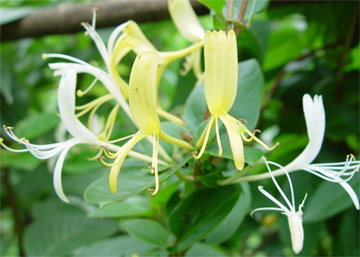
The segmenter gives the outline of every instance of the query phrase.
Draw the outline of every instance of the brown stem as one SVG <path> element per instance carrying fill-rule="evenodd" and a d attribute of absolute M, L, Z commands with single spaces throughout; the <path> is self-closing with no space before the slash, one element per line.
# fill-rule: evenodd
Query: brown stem
<path fill-rule="evenodd" d="M 237 21 L 240 21 L 238 22 L 243 23 L 243 19 L 244 19 L 248 3 L 248 0 L 243 0 L 241 4 L 237 19 Z"/>
<path fill-rule="evenodd" d="M 229 0 L 228 3 L 227 17 L 228 21 L 226 23 L 226 31 L 229 31 L 231 28 L 231 23 L 233 22 L 229 21 L 233 19 L 234 0 Z"/>
<path fill-rule="evenodd" d="M 21 256 L 25 256 L 25 254 L 23 246 L 23 227 L 24 223 L 21 217 L 15 191 L 11 182 L 10 176 L 10 172 L 9 168 L 3 168 L 1 171 L 1 181 L 4 187 L 7 194 L 7 200 L 12 211 L 14 217 L 15 227 L 15 232 L 17 235 L 18 239 L 18 243 L 19 255 Z"/>
<path fill-rule="evenodd" d="M 166 0 L 143 0 L 139 1 L 129 0 L 108 0 L 102 1 L 76 3 L 64 2 L 50 7 L 42 8 L 29 14 L 29 15 L 19 20 L 0 26 L 0 41 L 2 42 L 16 39 L 54 34 L 63 34 L 79 32 L 84 30 L 80 24 L 82 22 L 87 22 L 91 23 L 92 17 L 92 9 L 97 8 L 97 15 L 96 28 L 116 26 L 131 19 L 137 22 L 145 22 L 169 19 L 169 14 Z M 197 14 L 202 15 L 207 14 L 209 11 L 205 6 L 192 0 L 191 2 Z"/>

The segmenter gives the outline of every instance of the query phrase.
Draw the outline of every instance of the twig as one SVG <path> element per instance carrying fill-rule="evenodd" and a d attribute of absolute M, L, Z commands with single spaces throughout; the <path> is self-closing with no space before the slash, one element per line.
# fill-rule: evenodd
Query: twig
<path fill-rule="evenodd" d="M 248 3 L 248 0 L 243 0 L 241 4 L 237 19 L 240 23 L 242 23 L 245 16 L 246 11 Z"/>
<path fill-rule="evenodd" d="M 164 20 L 170 17 L 168 11 L 166 0 L 143 0 L 139 1 L 129 0 L 108 0 L 104 1 L 77 3 L 62 3 L 55 6 L 40 9 L 17 21 L 0 26 L 0 41 L 2 42 L 17 39 L 31 37 L 36 37 L 53 34 L 61 34 L 74 33 L 84 30 L 80 25 L 81 22 L 87 22 L 91 23 L 92 15 L 92 9 L 97 7 L 97 19 L 96 24 L 97 28 L 116 26 L 128 20 L 133 20 L 137 22 L 144 22 Z M 209 10 L 198 2 L 192 1 L 193 6 L 198 15 L 208 14 Z"/>

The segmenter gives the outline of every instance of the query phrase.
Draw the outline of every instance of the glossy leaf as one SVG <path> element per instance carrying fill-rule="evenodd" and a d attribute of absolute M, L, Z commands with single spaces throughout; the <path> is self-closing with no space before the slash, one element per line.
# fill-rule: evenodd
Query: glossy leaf
<path fill-rule="evenodd" d="M 165 229 L 158 223 L 154 221 L 145 219 L 132 219 L 127 221 L 122 224 L 131 236 L 132 236 L 137 239 L 151 244 L 160 245 L 166 245 L 167 243 L 168 235 Z"/>
<path fill-rule="evenodd" d="M 218 227 L 206 237 L 205 242 L 209 244 L 218 244 L 223 242 L 230 238 L 236 231 L 244 219 L 246 215 L 248 215 L 251 202 L 251 193 L 249 184 L 245 183 L 240 184 L 242 188 L 242 192 L 236 203 L 231 211 L 228 215 Z"/>
<path fill-rule="evenodd" d="M 114 203 L 97 209 L 88 215 L 89 217 L 106 218 L 111 218 L 136 217 L 140 217 L 151 216 L 153 213 L 149 204 L 144 197 L 136 196 L 128 199 L 124 201 Z"/>
<path fill-rule="evenodd" d="M 70 254 L 73 250 L 82 245 L 86 244 L 90 244 L 102 239 L 115 233 L 118 229 L 114 222 L 102 220 L 86 219 L 83 211 L 76 207 L 59 203 L 59 202 L 48 203 L 43 206 L 39 206 L 37 211 L 34 212 L 35 216 L 35 221 L 26 229 L 24 236 L 24 247 L 27 255 L 32 256 L 52 256 L 50 255 L 62 256 Z"/>
<path fill-rule="evenodd" d="M 170 251 L 180 251 L 185 249 L 199 241 L 216 228 L 227 216 L 231 211 L 236 203 L 241 191 L 240 186 L 234 185 L 209 189 L 205 188 L 194 192 L 178 204 L 171 213 L 168 221 L 170 230 L 175 234 L 178 239 L 177 243 Z"/>
<path fill-rule="evenodd" d="M 44 113 L 42 114 L 38 114 L 30 116 L 21 121 L 16 125 L 15 130 L 15 131 L 19 138 L 24 137 L 29 140 L 30 140 L 39 136 L 56 128 L 60 121 L 59 117 L 54 113 Z"/>
<path fill-rule="evenodd" d="M 135 239 L 130 236 L 124 235 L 96 242 L 88 246 L 84 246 L 78 249 L 74 252 L 74 256 L 81 256 L 85 257 L 92 256 L 144 256 L 145 253 L 154 247 L 154 246 L 147 243 L 142 242 Z"/>
<path fill-rule="evenodd" d="M 125 162 L 119 174 L 118 181 L 118 188 L 116 193 L 111 193 L 109 186 L 109 179 L 108 174 L 103 175 L 102 177 L 92 183 L 85 191 L 84 195 L 85 201 L 92 204 L 96 204 L 102 207 L 108 204 L 118 201 L 123 200 L 147 190 L 148 189 L 154 187 L 154 176 L 149 174 L 149 170 L 147 169 L 147 165 L 143 163 L 136 160 L 129 159 L 125 161 Z M 159 177 L 159 181 L 163 181 L 167 179 L 177 170 L 193 157 L 189 156 L 176 166 L 168 171 L 163 172 Z"/>

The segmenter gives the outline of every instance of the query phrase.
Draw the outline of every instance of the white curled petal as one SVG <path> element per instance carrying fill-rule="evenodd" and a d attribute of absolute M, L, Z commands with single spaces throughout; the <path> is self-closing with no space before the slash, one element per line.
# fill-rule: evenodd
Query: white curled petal
<path fill-rule="evenodd" d="M 59 198 L 63 201 L 68 203 L 69 202 L 68 198 L 65 195 L 62 186 L 62 179 L 61 181 L 62 174 L 62 170 L 64 161 L 67 154 L 70 149 L 71 148 L 75 145 L 80 143 L 80 141 L 76 140 L 71 140 L 68 142 L 68 146 L 64 148 L 57 160 L 54 171 L 53 176 L 53 183 L 55 191 Z"/>
<path fill-rule="evenodd" d="M 76 79 L 76 74 L 75 70 L 71 69 L 62 76 L 59 86 L 58 93 L 58 103 L 59 111 L 61 119 L 65 126 L 65 127 L 73 137 L 78 138 L 86 138 L 90 141 L 97 142 L 96 138 L 77 118 L 75 114 L 75 101 Z"/>
<path fill-rule="evenodd" d="M 340 182 L 339 184 L 344 188 L 349 195 L 354 204 L 356 209 L 359 210 L 359 200 L 357 195 L 350 185 L 348 183 L 344 182 Z"/>
<path fill-rule="evenodd" d="M 303 107 L 306 123 L 309 140 L 309 142 L 306 147 L 298 157 L 285 167 L 289 172 L 300 169 L 304 164 L 308 164 L 312 162 L 317 156 L 321 148 L 324 137 L 325 131 L 325 112 L 323 104 L 322 97 L 316 95 L 313 100 L 308 94 L 305 94 L 303 98 Z"/>

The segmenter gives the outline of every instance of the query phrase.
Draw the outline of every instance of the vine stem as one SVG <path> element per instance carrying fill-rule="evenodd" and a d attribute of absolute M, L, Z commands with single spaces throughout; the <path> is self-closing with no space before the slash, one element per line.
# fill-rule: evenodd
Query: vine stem
<path fill-rule="evenodd" d="M 232 24 L 231 20 L 233 19 L 234 1 L 235 0 L 228 0 L 227 18 L 226 27 L 226 31 L 228 32 L 231 28 L 231 24 Z"/>

